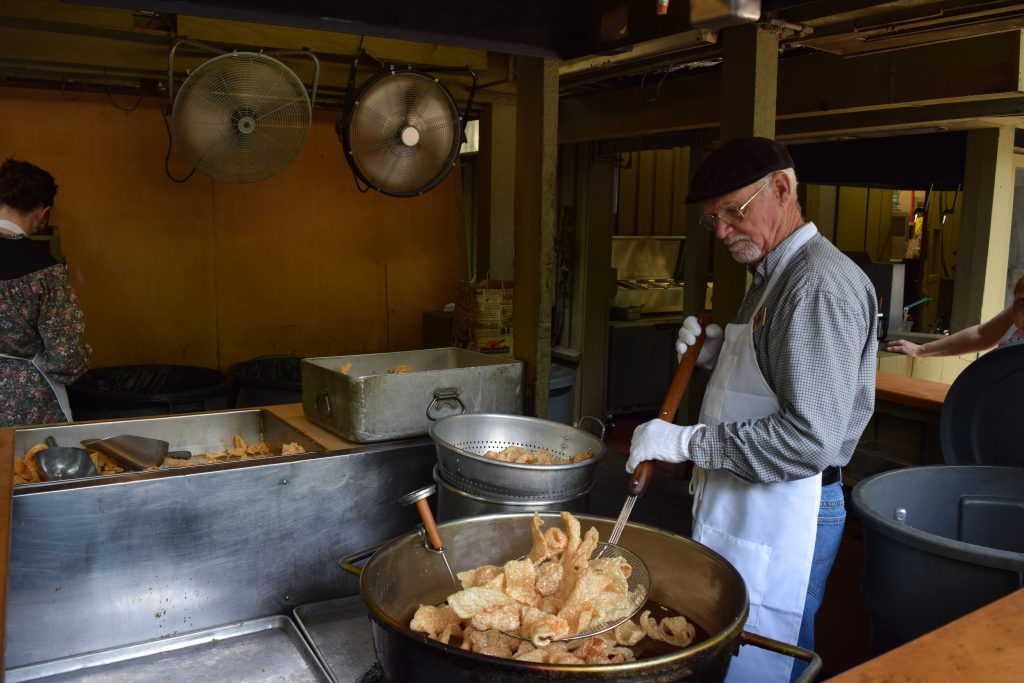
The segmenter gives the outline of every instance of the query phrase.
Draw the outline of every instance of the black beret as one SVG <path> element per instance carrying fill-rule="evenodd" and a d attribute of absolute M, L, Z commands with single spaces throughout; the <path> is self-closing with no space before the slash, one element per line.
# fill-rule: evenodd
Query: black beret
<path fill-rule="evenodd" d="M 784 146 L 773 140 L 761 137 L 746 137 L 729 140 L 718 147 L 700 164 L 691 182 L 685 203 L 702 202 L 722 196 L 750 184 L 772 172 L 794 167 L 794 162 Z"/>

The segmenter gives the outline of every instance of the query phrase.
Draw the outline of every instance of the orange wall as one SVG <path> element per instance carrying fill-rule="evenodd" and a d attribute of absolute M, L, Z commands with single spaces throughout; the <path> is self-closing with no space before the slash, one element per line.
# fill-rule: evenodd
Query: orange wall
<path fill-rule="evenodd" d="M 134 363 L 175 363 L 224 368 L 235 362 L 265 354 L 336 355 L 420 348 L 421 313 L 454 301 L 457 280 L 466 277 L 466 252 L 458 172 L 421 197 L 400 199 L 357 190 L 334 130 L 337 113 L 316 111 L 310 137 L 299 157 L 283 173 L 263 182 L 239 185 L 215 181 L 198 170 L 187 183 L 172 183 L 163 170 L 168 141 L 156 99 L 146 99 L 130 114 L 117 109 L 105 95 L 0 88 L 0 155 L 30 161 L 52 172 L 60 187 L 50 221 L 60 227 L 62 249 L 86 315 L 86 336 L 94 350 L 93 367 Z M 171 173 L 182 178 L 191 167 L 175 148 L 171 157 Z M 115 96 L 120 107 L 131 107 L 135 98 Z"/>

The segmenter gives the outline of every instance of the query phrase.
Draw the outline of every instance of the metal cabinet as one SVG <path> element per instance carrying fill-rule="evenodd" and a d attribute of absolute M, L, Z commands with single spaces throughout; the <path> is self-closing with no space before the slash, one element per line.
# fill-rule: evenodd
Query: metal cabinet
<path fill-rule="evenodd" d="M 676 364 L 674 349 L 674 340 L 683 318 L 679 316 L 660 316 L 633 321 L 609 322 L 609 353 L 607 375 L 607 414 L 614 415 L 660 408 L 668 390 Z"/>

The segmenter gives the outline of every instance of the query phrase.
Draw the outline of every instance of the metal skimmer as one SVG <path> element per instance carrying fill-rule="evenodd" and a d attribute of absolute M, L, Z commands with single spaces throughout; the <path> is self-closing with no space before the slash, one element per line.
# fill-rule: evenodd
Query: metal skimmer
<path fill-rule="evenodd" d="M 705 339 L 703 332 L 689 348 L 680 360 L 667 394 L 659 411 L 658 418 L 673 423 L 681 399 L 691 377 Z M 637 466 L 628 483 L 626 499 L 608 540 L 609 545 L 616 545 L 627 522 L 637 499 L 644 493 L 653 473 L 653 461 L 644 461 Z M 711 322 L 706 316 L 701 316 L 699 321 L 703 330 Z"/>
<path fill-rule="evenodd" d="M 456 592 L 462 588 L 451 567 L 446 555 L 444 546 L 431 510 L 427 501 L 428 497 L 436 492 L 436 485 L 431 485 L 414 491 L 401 497 L 398 502 L 404 506 L 415 504 L 424 526 L 431 546 L 430 550 L 439 554 L 446 567 Z"/>

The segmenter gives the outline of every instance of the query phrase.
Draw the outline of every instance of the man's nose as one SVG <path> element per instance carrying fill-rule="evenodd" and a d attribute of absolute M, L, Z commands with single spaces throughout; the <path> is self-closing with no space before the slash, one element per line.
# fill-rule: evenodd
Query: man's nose
<path fill-rule="evenodd" d="M 716 216 L 715 219 L 715 226 L 714 235 L 716 239 L 724 240 L 726 237 L 733 229 L 731 225 L 720 217 Z"/>

